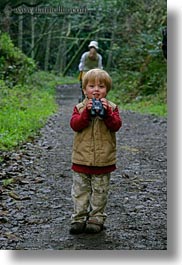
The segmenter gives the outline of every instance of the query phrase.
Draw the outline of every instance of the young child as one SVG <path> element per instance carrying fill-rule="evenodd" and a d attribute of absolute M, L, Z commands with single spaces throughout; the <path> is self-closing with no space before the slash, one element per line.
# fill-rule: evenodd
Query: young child
<path fill-rule="evenodd" d="M 97 233 L 103 230 L 103 225 L 106 218 L 106 215 L 104 211 L 106 206 L 110 179 L 110 173 L 116 169 L 116 141 L 115 132 L 119 130 L 122 124 L 118 109 L 116 105 L 106 99 L 107 94 L 111 88 L 112 82 L 108 73 L 101 69 L 92 69 L 86 73 L 83 79 L 83 91 L 85 95 L 85 99 L 82 102 L 75 106 L 70 122 L 71 127 L 75 132 L 72 156 L 73 183 L 72 190 L 72 196 L 74 204 L 74 212 L 72 215 L 70 234 L 89 233 Z M 99 101 L 103 110 L 93 110 L 93 98 Z"/>

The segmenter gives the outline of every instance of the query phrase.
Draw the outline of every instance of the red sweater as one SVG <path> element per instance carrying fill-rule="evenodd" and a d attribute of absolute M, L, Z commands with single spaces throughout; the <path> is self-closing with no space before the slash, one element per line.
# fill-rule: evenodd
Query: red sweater
<path fill-rule="evenodd" d="M 88 127 L 89 124 L 91 119 L 90 115 L 90 111 L 86 109 L 84 109 L 82 113 L 79 113 L 79 112 L 76 106 L 75 106 L 71 119 L 70 124 L 71 128 L 75 131 L 80 131 L 87 127 Z M 106 109 L 106 114 L 104 118 L 104 122 L 108 129 L 114 132 L 117 132 L 120 128 L 122 124 L 122 122 L 121 118 L 119 114 L 118 107 L 116 107 L 113 112 L 112 107 L 108 107 L 107 111 Z M 115 170 L 116 168 L 116 164 L 104 167 L 91 167 L 83 165 L 73 164 L 72 167 L 73 170 L 79 173 L 90 174 L 102 174 L 109 173 Z"/>

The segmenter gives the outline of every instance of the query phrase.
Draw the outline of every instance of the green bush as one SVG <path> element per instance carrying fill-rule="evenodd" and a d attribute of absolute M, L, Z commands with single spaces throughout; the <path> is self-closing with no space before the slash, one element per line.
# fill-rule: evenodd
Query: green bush
<path fill-rule="evenodd" d="M 35 71 L 36 67 L 36 66 L 33 60 L 25 55 L 16 47 L 15 47 L 7 33 L 4 33 L 0 35 L 0 79 L 4 80 L 6 82 L 7 86 L 12 87 L 20 82 L 21 84 L 25 83 L 29 75 Z"/>
<path fill-rule="evenodd" d="M 39 132 L 39 129 L 43 127 L 48 117 L 57 111 L 57 106 L 55 98 L 55 94 L 56 90 L 55 88 L 57 84 L 62 84 L 79 82 L 73 77 L 68 77 L 64 78 L 60 76 L 56 76 L 51 73 L 41 71 L 40 73 L 39 71 L 32 74 L 27 80 L 26 84 L 19 84 L 13 87 L 13 89 L 8 87 L 4 81 L 0 79 L 0 146 L 0 150 L 9 150 L 15 147 L 33 137 Z"/>
<path fill-rule="evenodd" d="M 45 88 L 44 84 L 44 80 L 40 81 L 38 86 L 33 80 L 38 79 L 38 74 L 35 79 L 31 77 L 28 84 L 21 85 L 19 84 L 13 87 L 13 90 L 7 86 L 4 81 L 0 80 L 0 87 L 1 85 L 0 94 L 0 150 L 6 150 L 15 147 L 23 142 L 27 141 L 29 137 L 33 137 L 38 131 L 45 123 L 48 117 L 57 110 L 57 106 L 55 102 L 55 84 L 53 83 L 47 82 L 47 87 Z"/>

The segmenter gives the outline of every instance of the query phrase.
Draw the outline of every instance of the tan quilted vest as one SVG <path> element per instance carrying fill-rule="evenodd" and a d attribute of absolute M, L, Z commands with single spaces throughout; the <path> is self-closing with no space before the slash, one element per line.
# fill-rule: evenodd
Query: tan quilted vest
<path fill-rule="evenodd" d="M 72 158 L 72 162 L 76 164 L 84 165 L 89 166 L 95 166 L 102 167 L 112 165 L 116 163 L 116 139 L 115 132 L 111 132 L 106 126 L 103 120 L 97 117 L 91 119 L 89 126 L 83 130 L 75 133 L 74 138 Z M 80 113 L 85 109 L 86 99 L 81 103 L 76 106 Z M 109 104 L 112 108 L 114 110 L 116 106 L 113 102 L 109 102 Z"/>

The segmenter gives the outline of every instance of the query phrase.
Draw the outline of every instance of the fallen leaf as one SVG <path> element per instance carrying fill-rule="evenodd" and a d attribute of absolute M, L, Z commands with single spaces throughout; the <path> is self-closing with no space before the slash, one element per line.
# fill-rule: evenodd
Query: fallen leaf
<path fill-rule="evenodd" d="M 16 200 L 21 200 L 21 199 L 18 194 L 17 194 L 13 192 L 9 192 L 9 196 Z"/>

